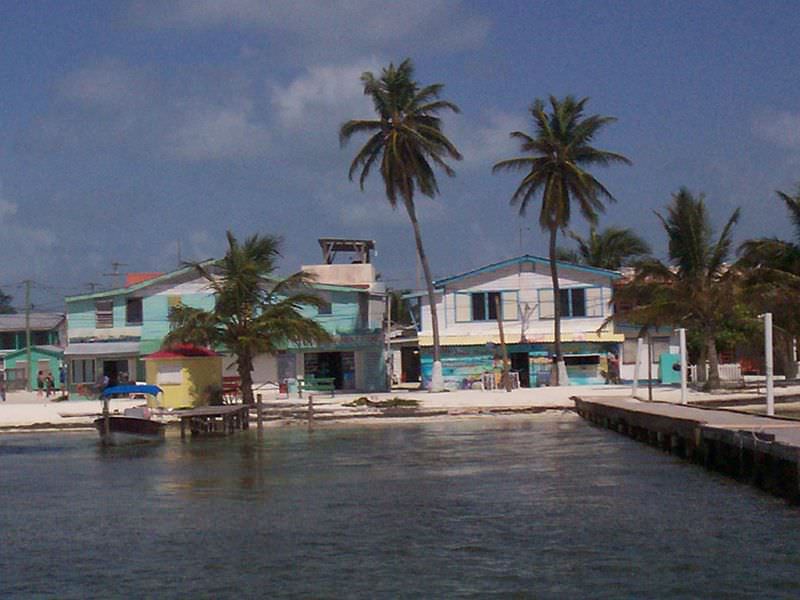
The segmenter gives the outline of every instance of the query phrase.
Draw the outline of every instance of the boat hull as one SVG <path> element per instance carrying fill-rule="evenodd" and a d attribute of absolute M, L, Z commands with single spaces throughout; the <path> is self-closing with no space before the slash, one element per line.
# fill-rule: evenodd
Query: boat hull
<path fill-rule="evenodd" d="M 163 423 L 149 419 L 124 416 L 108 416 L 108 430 L 106 430 L 105 417 L 101 417 L 95 420 L 94 424 L 98 431 L 102 442 L 108 445 L 122 445 L 159 442 L 165 438 L 165 427 Z"/>

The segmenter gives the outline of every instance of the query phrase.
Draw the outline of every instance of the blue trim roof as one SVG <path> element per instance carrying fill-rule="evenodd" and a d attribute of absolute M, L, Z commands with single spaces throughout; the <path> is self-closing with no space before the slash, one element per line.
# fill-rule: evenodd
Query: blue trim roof
<path fill-rule="evenodd" d="M 526 254 L 521 256 L 508 259 L 456 275 L 434 281 L 434 287 L 442 287 L 446 284 L 486 272 L 497 270 L 509 266 L 518 264 L 531 263 L 545 264 L 549 266 L 550 262 L 548 258 Z M 621 272 L 581 265 L 562 261 L 556 261 L 558 266 L 561 267 L 608 277 L 611 279 L 617 279 L 622 277 Z"/>

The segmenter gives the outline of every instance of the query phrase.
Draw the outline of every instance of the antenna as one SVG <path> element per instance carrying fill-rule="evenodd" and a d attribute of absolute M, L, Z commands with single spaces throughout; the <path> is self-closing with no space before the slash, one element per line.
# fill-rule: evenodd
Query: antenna
<path fill-rule="evenodd" d="M 118 278 L 121 274 L 119 271 L 119 267 L 128 266 L 126 263 L 116 262 L 118 261 L 112 261 L 111 264 L 113 273 L 102 273 L 103 276 L 113 277 L 116 287 L 123 287 L 119 283 Z"/>
<path fill-rule="evenodd" d="M 84 284 L 84 285 L 90 289 L 90 293 L 94 293 L 96 289 L 100 284 L 99 284 L 95 282 L 88 282 Z"/>

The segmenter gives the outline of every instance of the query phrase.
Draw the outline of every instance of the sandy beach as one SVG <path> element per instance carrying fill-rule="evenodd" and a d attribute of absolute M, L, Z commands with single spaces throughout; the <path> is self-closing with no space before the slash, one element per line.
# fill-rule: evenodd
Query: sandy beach
<path fill-rule="evenodd" d="M 595 386 L 572 386 L 517 389 L 510 392 L 499 390 L 492 391 L 462 390 L 432 394 L 425 391 L 396 390 L 390 393 L 356 394 L 313 394 L 313 412 L 318 423 L 382 421 L 403 422 L 412 419 L 432 419 L 461 418 L 485 415 L 521 415 L 574 409 L 574 395 L 631 397 L 630 385 L 600 385 Z M 28 392 L 13 392 L 8 394 L 6 402 L 0 403 L 0 432 L 36 430 L 40 431 L 88 428 L 101 412 L 100 401 L 80 401 L 52 402 Z M 264 420 L 267 427 L 307 421 L 308 396 L 300 397 L 293 395 L 289 398 L 270 392 L 262 394 Z M 721 401 L 738 402 L 737 410 L 760 410 L 764 390 L 752 389 L 737 391 L 720 391 L 712 394 L 689 390 L 689 403 L 717 403 Z M 395 398 L 418 401 L 418 407 L 386 408 L 351 404 L 364 397 L 374 404 Z M 654 401 L 680 403 L 680 389 L 668 386 L 655 386 L 653 396 Z M 122 412 L 125 408 L 141 404 L 140 400 L 116 400 L 110 402 L 111 412 Z M 800 395 L 800 386 L 776 389 L 776 399 Z M 647 387 L 640 387 L 637 395 L 640 400 L 647 400 Z"/>

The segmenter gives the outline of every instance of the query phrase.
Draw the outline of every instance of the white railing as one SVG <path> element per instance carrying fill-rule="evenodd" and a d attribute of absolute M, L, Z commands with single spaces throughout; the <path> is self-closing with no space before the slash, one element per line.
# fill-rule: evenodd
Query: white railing
<path fill-rule="evenodd" d="M 741 366 L 737 363 L 719 364 L 719 375 L 721 381 L 734 382 L 739 382 L 743 380 L 741 369 Z M 698 365 L 689 365 L 689 375 L 692 382 L 698 382 Z M 708 367 L 707 363 L 704 367 L 704 372 L 707 377 Z M 705 381 L 706 377 L 703 378 Z"/>

